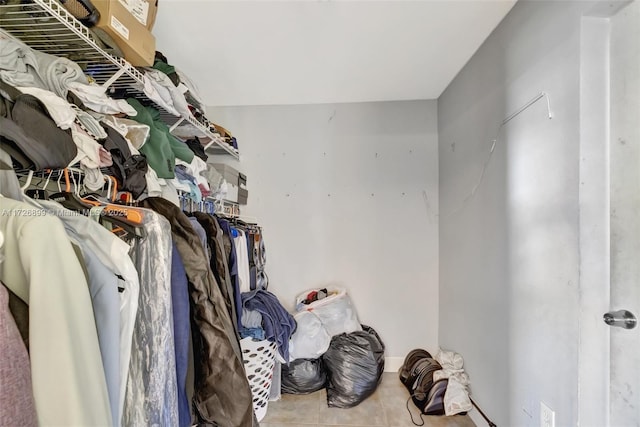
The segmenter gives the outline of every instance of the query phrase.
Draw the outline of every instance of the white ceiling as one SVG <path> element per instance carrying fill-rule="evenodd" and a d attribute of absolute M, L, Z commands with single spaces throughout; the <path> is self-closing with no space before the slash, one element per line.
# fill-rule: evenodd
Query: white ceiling
<path fill-rule="evenodd" d="M 157 48 L 197 84 L 206 104 L 212 106 L 335 103 L 397 100 L 436 99 L 514 4 L 516 0 L 370 1 L 251 1 L 161 0 L 153 32 L 157 40 Z"/>

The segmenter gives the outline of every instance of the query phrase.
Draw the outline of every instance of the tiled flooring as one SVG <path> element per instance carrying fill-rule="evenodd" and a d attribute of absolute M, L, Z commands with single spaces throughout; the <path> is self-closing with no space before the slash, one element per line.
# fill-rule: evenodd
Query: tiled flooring
<path fill-rule="evenodd" d="M 364 427 L 382 426 L 387 427 L 414 427 L 406 407 L 406 402 L 409 395 L 407 391 L 399 381 L 396 373 L 385 373 L 381 384 L 373 395 L 356 407 L 349 409 L 328 408 L 326 402 L 326 389 L 312 394 L 299 396 L 283 394 L 281 400 L 269 402 L 267 414 L 260 424 L 261 427 L 322 427 L 326 426 L 339 427 L 353 426 Z M 459 416 L 450 417 L 440 416 L 423 416 L 425 427 L 475 427 L 473 421 L 467 416 Z M 420 424 L 419 412 L 414 405 L 410 402 L 411 411 L 416 422 Z"/>

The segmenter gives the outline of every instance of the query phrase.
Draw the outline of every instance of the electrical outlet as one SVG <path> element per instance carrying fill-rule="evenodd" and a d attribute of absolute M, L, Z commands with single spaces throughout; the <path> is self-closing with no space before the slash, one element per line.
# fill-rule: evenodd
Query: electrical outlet
<path fill-rule="evenodd" d="M 540 402 L 540 427 L 555 427 L 555 412 L 545 404 L 542 402 Z"/>

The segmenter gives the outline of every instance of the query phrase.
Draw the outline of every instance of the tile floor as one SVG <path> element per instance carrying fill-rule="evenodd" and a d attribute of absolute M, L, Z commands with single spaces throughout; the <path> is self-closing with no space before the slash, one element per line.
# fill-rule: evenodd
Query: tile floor
<path fill-rule="evenodd" d="M 374 394 L 355 408 L 347 409 L 328 408 L 326 402 L 326 390 L 322 390 L 312 394 L 299 396 L 283 394 L 281 400 L 269 402 L 267 414 L 260 424 L 261 427 L 322 427 L 326 426 L 339 427 L 371 427 L 375 426 L 390 427 L 414 427 L 406 407 L 406 402 L 409 395 L 407 391 L 399 381 L 396 373 L 384 373 L 382 382 Z M 438 416 L 423 416 L 425 423 L 424 427 L 476 427 L 473 422 L 467 415 L 450 417 Z M 415 420 L 420 424 L 419 412 L 411 401 L 410 407 Z"/>

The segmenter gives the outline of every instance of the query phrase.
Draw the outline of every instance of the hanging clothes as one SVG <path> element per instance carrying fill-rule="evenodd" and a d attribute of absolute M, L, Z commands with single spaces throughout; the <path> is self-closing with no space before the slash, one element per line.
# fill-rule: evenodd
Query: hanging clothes
<path fill-rule="evenodd" d="M 266 290 L 268 286 L 268 278 L 265 271 L 266 257 L 265 247 L 261 229 L 253 224 L 249 224 L 243 228 L 247 241 L 249 264 L 249 272 L 250 288 L 251 290 L 260 289 Z"/>
<path fill-rule="evenodd" d="M 239 286 L 241 293 L 247 292 L 251 291 L 248 246 L 245 232 L 243 230 L 234 228 L 234 242 L 236 250 L 236 257 L 238 265 L 238 276 Z"/>
<path fill-rule="evenodd" d="M 266 273 L 266 249 L 262 232 L 255 234 L 256 241 L 255 246 L 256 250 L 254 253 L 256 269 L 256 288 L 266 290 L 268 287 L 268 277 Z"/>
<path fill-rule="evenodd" d="M 4 285 L 0 283 L 0 348 L 2 348 L 3 355 L 0 359 L 0 426 L 15 426 L 34 427 L 38 426 L 32 389 L 30 364 L 28 354 L 17 327 L 9 309 L 9 294 Z"/>
<path fill-rule="evenodd" d="M 13 317 L 26 349 L 29 350 L 29 306 L 16 295 L 11 290 L 7 289 L 9 296 L 9 309 Z"/>
<path fill-rule="evenodd" d="M 142 205 L 160 213 L 170 221 L 172 234 L 183 261 L 190 283 L 191 300 L 194 308 L 192 315 L 196 328 L 193 332 L 195 368 L 195 387 L 194 404 L 201 422 L 210 423 L 223 427 L 249 427 L 257 425 L 252 407 L 252 394 L 245 373 L 239 344 L 219 286 L 216 282 L 201 244 L 187 216 L 176 206 L 162 198 L 148 198 L 142 201 Z"/>
<path fill-rule="evenodd" d="M 257 269 L 256 264 L 258 256 L 257 257 L 256 236 L 254 230 L 250 229 L 245 229 L 245 236 L 247 240 L 248 255 L 249 265 L 249 271 L 250 289 L 255 291 L 257 283 Z"/>
<path fill-rule="evenodd" d="M 241 320 L 242 308 L 241 292 L 240 291 L 238 273 L 238 268 L 235 245 L 230 225 L 228 221 L 222 218 L 216 218 L 223 232 L 223 243 L 229 271 L 231 283 L 233 288 L 235 308 L 237 317 L 235 318 L 239 329 L 242 324 Z"/>
<path fill-rule="evenodd" d="M 120 315 L 117 277 L 109 271 L 89 248 L 83 246 L 81 242 L 72 241 L 77 257 L 83 268 L 89 288 L 99 344 L 106 382 L 112 419 L 119 420 L 121 415 L 119 412 L 120 362 L 119 358 L 120 354 Z"/>
<path fill-rule="evenodd" d="M 146 237 L 135 240 L 131 252 L 131 256 L 139 274 L 140 284 L 140 296 L 134 331 L 123 423 L 127 426 L 175 426 L 179 424 L 175 351 L 174 347 L 173 320 L 171 297 L 171 258 L 172 252 L 170 226 L 166 219 L 152 211 L 142 210 L 143 216 L 143 226 Z"/>
<path fill-rule="evenodd" d="M 211 252 L 207 240 L 207 234 L 202 226 L 195 217 L 188 217 L 194 230 L 199 237 L 208 260 L 211 260 Z"/>
<path fill-rule="evenodd" d="M 236 251 L 239 285 L 241 292 L 247 292 L 258 289 L 266 290 L 268 287 L 268 277 L 265 270 L 266 260 L 266 252 L 261 228 L 255 224 L 249 224 L 240 221 L 231 228 L 230 234 L 234 236 L 234 240 Z"/>
<path fill-rule="evenodd" d="M 186 383 L 189 360 L 189 340 L 191 331 L 188 281 L 182 260 L 175 244 L 176 243 L 172 243 L 171 274 L 171 286 L 175 351 L 177 383 L 179 422 L 179 427 L 189 427 L 192 425 L 190 405 L 188 400 Z"/>
<path fill-rule="evenodd" d="M 39 208 L 44 208 L 47 212 L 60 218 L 74 249 L 78 248 L 76 254 L 85 274 L 89 288 L 102 360 L 110 403 L 112 420 L 121 420 L 120 395 L 121 391 L 121 370 L 120 313 L 120 298 L 118 294 L 119 281 L 117 275 L 105 266 L 91 248 L 91 240 L 86 240 L 73 229 L 73 222 L 91 222 L 88 218 L 75 214 L 56 202 L 44 200 L 40 203 L 34 200 L 26 198 L 25 201 Z M 128 360 L 122 362 L 128 364 Z M 109 233 L 103 229 L 104 233 Z"/>
<path fill-rule="evenodd" d="M 86 425 L 113 426 L 106 383 L 87 282 L 62 225 L 57 218 L 47 215 L 17 215 L 18 212 L 35 211 L 30 205 L 3 197 L 2 206 L 9 214 L 0 216 L 0 230 L 5 236 L 4 253 L 11 262 L 0 263 L 0 280 L 30 307 L 30 353 L 33 389 L 38 421 L 41 425 Z"/>
<path fill-rule="evenodd" d="M 231 281 L 228 264 L 222 239 L 223 232 L 214 216 L 200 212 L 194 212 L 193 215 L 204 229 L 209 240 L 209 246 L 212 251 L 212 255 L 210 265 L 224 298 L 227 310 L 233 323 L 235 333 L 239 336 L 238 332 L 239 328 L 237 321 L 238 315 L 236 310 L 234 290 Z"/>
<path fill-rule="evenodd" d="M 114 290 L 121 289 L 118 306 L 119 320 L 119 347 L 113 347 L 112 350 L 119 348 L 119 387 L 117 404 L 118 410 L 118 420 L 122 419 L 131 354 L 133 332 L 136 319 L 140 289 L 138 273 L 129 255 L 129 245 L 107 230 L 97 222 L 79 214 L 74 214 L 56 202 L 48 200 L 35 200 L 26 198 L 26 202 L 45 209 L 56 215 L 62 222 L 69 237 L 77 244 L 83 248 L 83 252 L 89 252 L 97 258 L 98 262 L 104 265 L 110 273 L 96 274 L 96 278 L 115 278 Z M 114 324 L 115 320 L 105 321 L 110 324 Z"/>

